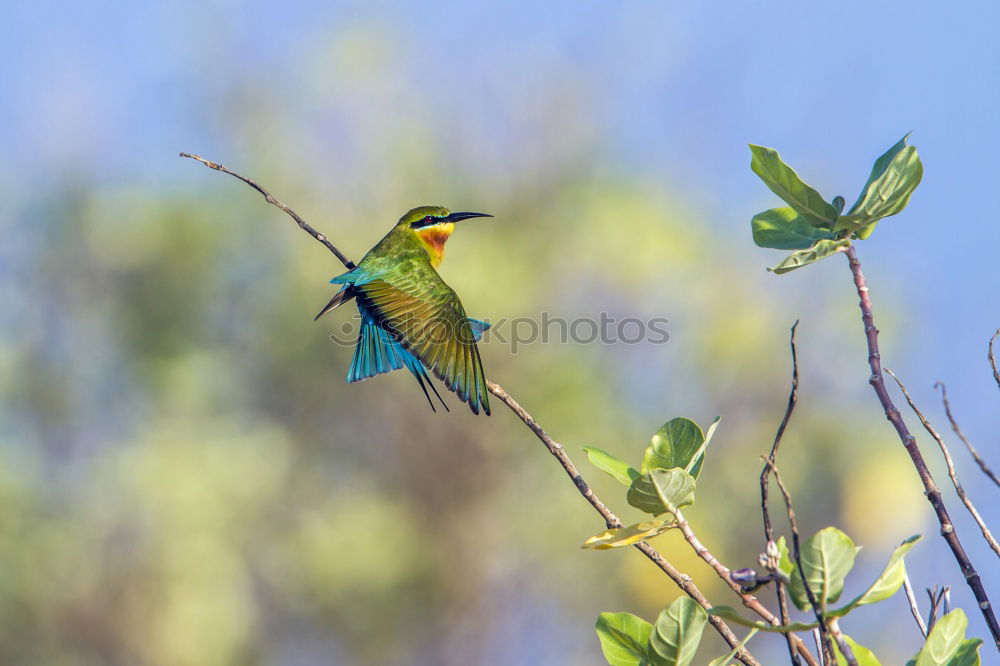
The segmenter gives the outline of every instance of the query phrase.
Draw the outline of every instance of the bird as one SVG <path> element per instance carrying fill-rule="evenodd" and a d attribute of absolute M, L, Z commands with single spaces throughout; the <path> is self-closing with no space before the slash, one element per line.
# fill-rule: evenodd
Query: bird
<path fill-rule="evenodd" d="M 361 319 L 355 352 L 347 376 L 347 382 L 352 383 L 405 367 L 413 374 L 433 411 L 437 411 L 428 391 L 428 386 L 446 411 L 450 411 L 431 380 L 429 373 L 435 376 L 476 414 L 490 414 L 487 385 L 477 344 L 491 324 L 468 317 L 458 295 L 436 272 L 444 258 L 444 247 L 459 221 L 493 216 L 485 213 L 455 212 L 440 206 L 420 206 L 406 212 L 394 226 L 363 258 L 358 265 L 329 281 L 342 287 L 316 316 L 314 321 L 341 305 L 355 299 Z"/>

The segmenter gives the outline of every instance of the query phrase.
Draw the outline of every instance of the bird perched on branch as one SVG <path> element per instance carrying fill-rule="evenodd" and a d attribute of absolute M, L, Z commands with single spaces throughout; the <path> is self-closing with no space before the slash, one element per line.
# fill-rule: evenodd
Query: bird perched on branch
<path fill-rule="evenodd" d="M 428 369 L 476 413 L 490 414 L 486 382 L 478 349 L 476 344 L 489 327 L 488 323 L 467 317 L 458 296 L 435 271 L 443 260 L 444 246 L 459 221 L 492 215 L 470 212 L 452 212 L 439 206 L 422 206 L 411 210 L 402 216 L 390 232 L 369 251 L 355 268 L 332 279 L 330 283 L 344 285 L 314 319 L 355 298 L 361 317 L 361 326 L 347 381 L 354 382 L 405 367 L 415 376 L 433 411 L 435 406 L 428 392 L 428 385 L 443 406 L 448 409 L 428 374 Z"/>

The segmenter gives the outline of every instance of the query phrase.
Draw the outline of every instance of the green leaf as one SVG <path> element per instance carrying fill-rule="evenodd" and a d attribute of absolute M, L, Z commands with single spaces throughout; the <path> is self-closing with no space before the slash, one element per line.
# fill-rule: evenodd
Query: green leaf
<path fill-rule="evenodd" d="M 640 469 L 643 474 L 655 469 L 687 468 L 690 461 L 694 458 L 705 441 L 705 437 L 700 427 L 692 420 L 682 417 L 677 417 L 664 424 L 653 436 L 644 454 Z M 698 460 L 692 469 L 691 475 L 697 479 L 703 460 Z"/>
<path fill-rule="evenodd" d="M 749 620 L 740 615 L 732 606 L 714 606 L 707 611 L 709 615 L 721 617 L 726 620 L 733 623 L 771 633 L 785 633 L 792 632 L 809 631 L 818 626 L 817 622 L 808 623 L 798 622 L 792 622 L 786 625 L 782 625 L 774 626 L 759 620 Z"/>
<path fill-rule="evenodd" d="M 820 607 L 825 609 L 826 604 L 834 602 L 839 598 L 843 588 L 845 577 L 853 566 L 856 553 L 855 544 L 846 534 L 834 527 L 827 527 L 813 535 L 803 543 L 800 549 L 800 558 L 806 579 Z M 802 577 L 797 566 L 793 570 L 789 587 L 790 596 L 797 607 L 801 610 L 806 610 L 811 608 Z"/>
<path fill-rule="evenodd" d="M 808 249 L 799 250 L 791 254 L 775 267 L 767 269 L 778 274 L 782 274 L 843 251 L 850 247 L 851 243 L 848 239 L 824 239 L 818 241 Z"/>
<path fill-rule="evenodd" d="M 693 600 L 687 597 L 680 597 L 661 611 L 649 638 L 648 651 L 650 662 L 653 666 L 687 666 L 693 659 L 699 645 L 704 628 L 709 618 L 704 609 Z"/>
<path fill-rule="evenodd" d="M 833 611 L 828 615 L 842 617 L 858 606 L 871 604 L 887 599 L 897 592 L 902 585 L 906 574 L 905 565 L 903 559 L 906 553 L 921 539 L 921 535 L 915 535 L 906 539 L 895 549 L 883 571 L 867 590 L 844 606 Z"/>
<path fill-rule="evenodd" d="M 704 436 L 704 440 L 698 449 L 684 467 L 684 471 L 696 478 L 700 473 L 706 450 L 711 441 L 718 426 L 721 421 L 722 416 L 717 416 L 712 422 Z"/>
<path fill-rule="evenodd" d="M 813 226 L 808 219 L 790 207 L 773 208 L 753 216 L 751 223 L 753 239 L 757 246 L 768 248 L 791 250 L 810 248 L 817 240 L 836 238 L 832 232 Z"/>
<path fill-rule="evenodd" d="M 849 214 L 838 217 L 837 221 L 833 228 L 833 232 L 849 231 L 853 231 L 866 224 L 867 222 L 865 216 L 858 214 Z"/>
<path fill-rule="evenodd" d="M 877 222 L 871 222 L 859 228 L 853 232 L 853 237 L 862 240 L 864 240 L 868 238 L 874 230 Z"/>
<path fill-rule="evenodd" d="M 848 636 L 844 635 L 843 638 L 850 648 L 857 662 L 858 666 L 881 666 L 879 661 L 871 650 L 857 643 Z M 847 659 L 841 654 L 839 643 L 834 641 L 836 648 L 836 660 L 837 666 L 847 666 Z"/>
<path fill-rule="evenodd" d="M 906 146 L 910 133 L 908 133 L 875 160 L 869 176 L 856 201 L 850 210 L 851 213 L 855 212 L 860 206 L 869 190 L 871 185 L 884 174 L 893 160 Z"/>
<path fill-rule="evenodd" d="M 951 661 L 964 643 L 964 637 L 968 622 L 966 615 L 961 609 L 956 609 L 941 618 L 936 622 L 920 652 L 914 657 L 916 666 L 952 666 Z"/>
<path fill-rule="evenodd" d="M 785 537 L 781 536 L 776 543 L 779 550 L 779 569 L 790 578 L 795 567 L 794 563 L 791 559 L 788 546 Z"/>
<path fill-rule="evenodd" d="M 580 548 L 588 549 L 603 550 L 633 545 L 654 537 L 676 527 L 676 522 L 672 517 L 665 519 L 656 519 L 637 523 L 626 527 L 610 529 L 588 538 Z"/>
<path fill-rule="evenodd" d="M 863 195 L 860 204 L 852 213 L 862 215 L 874 221 L 897 214 L 905 208 L 911 195 L 922 179 L 923 167 L 915 147 L 907 146 L 895 155 L 882 175 L 870 184 Z"/>
<path fill-rule="evenodd" d="M 814 225 L 829 228 L 836 219 L 838 212 L 830 203 L 826 202 L 816 190 L 802 181 L 794 170 L 782 161 L 776 150 L 751 144 L 750 148 L 752 153 L 751 167 L 770 189 L 800 214 L 809 219 Z"/>
<path fill-rule="evenodd" d="M 758 632 L 758 629 L 754 628 L 727 654 L 712 660 L 707 666 L 727 666 L 739 650 L 745 647 L 746 643 Z"/>
<path fill-rule="evenodd" d="M 856 234 L 858 238 L 864 239 L 870 235 L 879 219 L 897 214 L 905 208 L 912 193 L 922 178 L 923 168 L 915 147 L 906 145 L 909 133 L 876 160 L 869 177 L 858 199 L 849 211 L 850 215 L 838 220 L 835 231 L 848 230 Z"/>
<path fill-rule="evenodd" d="M 599 469 L 609 474 L 626 486 L 630 485 L 640 475 L 638 471 L 623 461 L 618 459 L 612 455 L 601 449 L 596 447 L 583 447 L 583 450 L 587 455 L 590 462 Z"/>
<path fill-rule="evenodd" d="M 971 639 L 966 639 L 962 642 L 949 663 L 949 666 L 980 666 L 980 661 L 979 648 L 983 643 L 982 639 L 975 638 Z"/>
<path fill-rule="evenodd" d="M 639 666 L 647 663 L 647 646 L 652 627 L 650 623 L 630 613 L 624 612 L 616 613 L 602 612 L 597 620 L 596 629 L 605 658 L 611 666 Z"/>
<path fill-rule="evenodd" d="M 677 510 L 694 502 L 695 479 L 681 468 L 666 469 L 655 469 L 642 475 L 633 482 L 627 494 L 627 500 L 629 504 L 645 512 L 655 515 L 666 513 L 673 513 Z"/>

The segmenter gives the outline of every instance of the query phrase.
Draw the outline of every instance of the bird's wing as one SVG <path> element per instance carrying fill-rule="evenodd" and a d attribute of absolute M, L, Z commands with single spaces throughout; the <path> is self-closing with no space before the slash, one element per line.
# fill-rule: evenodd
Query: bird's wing
<path fill-rule="evenodd" d="M 384 274 L 363 284 L 353 284 L 360 304 L 409 351 L 415 356 L 478 414 L 481 408 L 486 414 L 490 413 L 487 388 L 480 357 L 476 344 L 477 336 L 457 295 L 430 266 L 411 265 L 410 270 L 396 274 Z"/>

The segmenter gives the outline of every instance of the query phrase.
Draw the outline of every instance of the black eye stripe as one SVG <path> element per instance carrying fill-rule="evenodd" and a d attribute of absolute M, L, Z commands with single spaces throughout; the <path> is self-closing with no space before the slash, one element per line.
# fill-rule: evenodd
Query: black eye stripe
<path fill-rule="evenodd" d="M 438 218 L 431 215 L 428 215 L 416 221 L 411 223 L 411 228 L 417 229 L 429 226 L 440 223 L 442 218 Z"/>

